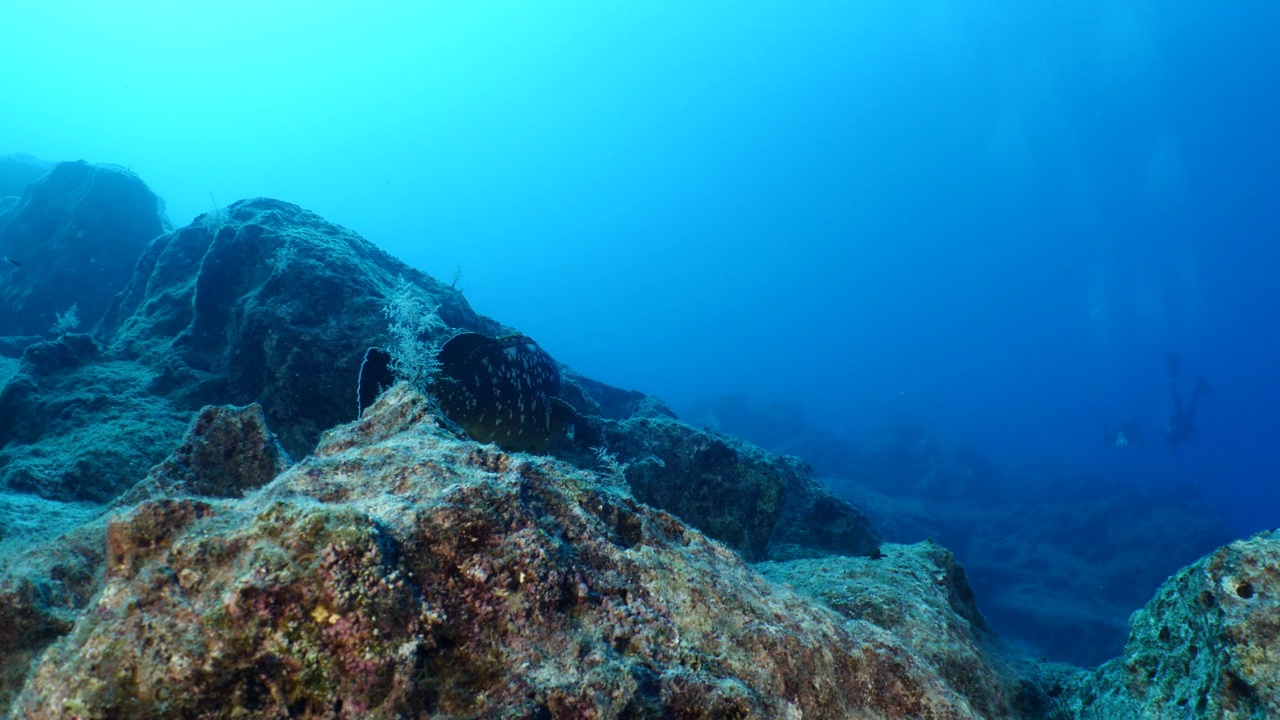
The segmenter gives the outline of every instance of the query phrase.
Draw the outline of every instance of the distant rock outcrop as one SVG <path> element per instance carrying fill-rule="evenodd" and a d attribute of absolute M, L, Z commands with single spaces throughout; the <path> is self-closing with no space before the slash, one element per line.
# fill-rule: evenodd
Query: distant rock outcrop
<path fill-rule="evenodd" d="M 1234 537 L 1226 515 L 1215 504 L 1185 493 L 1109 480 L 1073 468 L 1044 465 L 1002 469 L 968 447 L 945 442 L 909 417 L 890 419 L 855 445 L 808 427 L 797 407 L 775 404 L 752 404 L 745 395 L 731 395 L 705 400 L 693 408 L 701 423 L 751 440 L 776 453 L 794 453 L 813 463 L 833 494 L 865 513 L 889 542 L 915 542 L 931 537 L 957 555 L 982 599 L 983 611 L 1002 637 L 1033 653 L 1088 667 L 1118 655 L 1126 639 L 1128 615 L 1145 602 L 1169 573 Z"/>
<path fill-rule="evenodd" d="M 1127 617 L 1147 600 L 1168 574 L 1233 537 L 1224 514 L 1211 504 L 1117 482 L 1069 468 L 1035 466 L 1012 470 L 999 469 L 970 448 L 948 446 L 913 423 L 889 424 L 859 448 L 858 461 L 849 467 L 846 479 L 827 479 L 839 496 L 865 510 L 889 540 L 904 542 L 931 537 L 957 554 L 982 598 L 985 613 L 1004 638 L 1044 654 L 1051 647 L 1053 659 L 1085 666 L 1096 665 L 1119 653 L 1128 634 Z"/>
<path fill-rule="evenodd" d="M 0 335 L 1 336 L 58 334 L 51 330 L 60 317 L 74 308 L 83 329 L 91 328 L 115 296 L 129 281 L 140 253 L 151 240 L 168 229 L 161 201 L 139 178 L 121 167 L 80 162 L 57 163 L 47 174 L 26 186 L 12 206 L 0 213 Z"/>

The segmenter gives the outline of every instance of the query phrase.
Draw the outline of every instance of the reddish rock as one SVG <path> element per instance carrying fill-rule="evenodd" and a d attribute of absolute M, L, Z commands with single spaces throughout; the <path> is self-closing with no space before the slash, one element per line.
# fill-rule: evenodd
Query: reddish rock
<path fill-rule="evenodd" d="M 207 406 L 201 410 L 193 421 L 182 444 L 163 461 L 152 468 L 146 479 L 124 494 L 115 504 L 119 506 L 131 505 L 154 496 L 191 495 L 206 497 L 236 497 L 265 484 L 289 466 L 289 458 L 267 427 L 261 407 L 255 403 L 244 407 L 226 406 Z"/>
<path fill-rule="evenodd" d="M 734 553 L 676 519 L 598 481 L 598 477 L 547 458 L 510 454 L 447 435 L 434 420 L 424 399 L 400 386 L 383 397 L 361 421 L 326 433 L 314 455 L 285 472 L 264 489 L 240 499 L 145 502 L 112 520 L 111 571 L 90 612 L 40 659 L 13 707 L 18 717 L 477 717 L 620 718 L 976 717 L 972 696 L 960 691 L 908 642 L 872 622 L 847 618 L 764 579 Z"/>

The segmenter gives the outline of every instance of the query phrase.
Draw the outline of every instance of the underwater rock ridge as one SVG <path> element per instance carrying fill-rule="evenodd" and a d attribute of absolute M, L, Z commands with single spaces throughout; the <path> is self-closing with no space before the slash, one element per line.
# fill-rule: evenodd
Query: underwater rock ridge
<path fill-rule="evenodd" d="M 402 384 L 382 396 L 362 419 L 327 432 L 314 453 L 253 492 L 257 471 L 239 473 L 247 487 L 210 496 L 173 494 L 184 478 L 225 477 L 243 459 L 248 469 L 272 465 L 219 451 L 262 433 L 260 410 L 210 407 L 191 427 L 188 438 L 105 524 L 89 530 L 105 543 L 105 576 L 94 589 L 93 612 L 75 614 L 69 632 L 38 656 L 12 704 L 12 717 L 634 717 L 1105 718 L 1124 717 L 1269 718 L 1276 712 L 1276 659 L 1268 650 L 1277 635 L 1280 536 L 1270 532 L 1227 546 L 1176 575 L 1135 619 L 1125 655 L 1091 672 L 1036 662 L 1003 645 L 983 620 L 962 568 L 935 543 L 887 544 L 879 557 L 829 557 L 747 564 L 735 553 L 667 513 L 639 503 L 618 486 L 549 458 L 503 452 L 453 435 L 426 399 Z M 9 606 L 0 581 L 0 612 Z"/>
<path fill-rule="evenodd" d="M 972 679 L 940 668 L 946 645 L 924 652 L 922 619 L 882 620 L 883 626 L 835 612 L 762 578 L 734 553 L 667 513 L 642 504 L 567 464 L 456 439 L 441 428 L 425 398 L 400 384 L 377 401 L 364 418 L 326 433 L 315 453 L 242 498 L 154 497 L 114 515 L 107 526 L 107 575 L 90 611 L 40 657 L 11 707 L 14 717 L 650 717 L 803 717 L 956 718 L 1014 716 L 1003 681 L 991 669 Z M 849 573 L 861 563 L 906 563 L 919 569 L 919 592 L 938 596 L 936 608 L 970 645 L 987 631 L 969 625 L 952 595 L 927 568 L 946 557 L 939 548 L 920 554 L 904 547 L 882 560 L 843 558 L 827 570 L 811 565 L 804 574 Z M 965 662 L 986 664 L 975 650 Z"/>

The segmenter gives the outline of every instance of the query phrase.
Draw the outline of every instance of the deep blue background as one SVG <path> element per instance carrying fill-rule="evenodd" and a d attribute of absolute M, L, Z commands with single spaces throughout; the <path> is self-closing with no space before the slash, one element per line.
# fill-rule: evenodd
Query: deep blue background
<path fill-rule="evenodd" d="M 1100 469 L 1115 479 L 1157 486 L 1196 484 L 1230 505 L 1242 533 L 1280 524 L 1277 298 L 1280 125 L 1280 5 L 1273 2 L 926 2 L 360 3 L 110 3 L 16 0 L 0 9 L 0 150 L 128 165 L 166 199 L 175 223 L 245 196 L 272 195 L 316 210 L 446 281 L 461 267 L 461 285 L 477 309 L 530 334 L 559 359 L 600 380 L 657 394 L 677 406 L 727 390 L 802 404 L 810 420 L 854 441 L 891 414 L 910 412 L 947 437 L 974 444 L 1002 465 L 1044 460 Z M 1186 386 L 1203 373 L 1220 391 L 1201 411 L 1201 436 L 1175 456 L 1155 438 L 1168 402 L 1164 355 L 1182 352 Z M 1152 437 L 1147 447 L 1120 454 L 1102 448 L 1099 416 L 1114 423 L 1140 415 Z"/>

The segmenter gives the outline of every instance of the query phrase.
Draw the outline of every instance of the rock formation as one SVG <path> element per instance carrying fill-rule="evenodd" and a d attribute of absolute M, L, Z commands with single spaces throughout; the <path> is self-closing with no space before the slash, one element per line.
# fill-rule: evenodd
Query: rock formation
<path fill-rule="evenodd" d="M 1036 661 L 1003 644 L 979 611 L 982 601 L 951 554 L 936 543 L 886 544 L 862 513 L 821 485 L 808 464 L 678 420 L 665 404 L 640 392 L 612 388 L 560 366 L 560 396 L 575 412 L 573 429 L 541 455 L 510 453 L 470 438 L 421 390 L 399 383 L 359 414 L 356 382 L 366 349 L 389 342 L 385 306 L 406 295 L 440 313 L 439 331 L 506 335 L 512 330 L 474 312 L 462 295 L 396 260 L 355 234 L 287 202 L 248 199 L 167 233 L 155 197 L 127 172 L 81 164 L 60 164 L 1 210 L 0 242 L 66 260 L 105 237 L 138 243 L 127 274 L 45 263 L 0 297 L 8 312 L 0 336 L 0 705 L 17 718 L 287 717 L 778 718 L 1043 718 L 1140 716 L 1142 712 L 1192 717 L 1265 717 L 1276 712 L 1276 535 L 1235 543 L 1174 577 L 1135 619 L 1125 655 L 1093 672 Z M 90 333 L 77 332 L 64 314 L 74 301 Z"/>
<path fill-rule="evenodd" d="M 890 559 L 839 558 L 826 570 L 834 579 L 876 575 L 867 563 L 913 568 L 896 586 L 898 614 L 846 601 L 836 613 L 760 576 L 737 555 L 664 511 L 647 506 L 592 474 L 545 457 L 509 454 L 451 435 L 425 399 L 402 384 L 386 394 L 362 419 L 327 432 L 315 453 L 242 500 L 193 496 L 147 500 L 112 517 L 107 530 L 106 579 L 91 611 L 41 657 L 12 708 L 19 717 L 434 717 L 767 718 L 804 717 L 929 718 L 1020 717 L 1004 681 L 976 647 L 995 640 L 980 623 L 961 571 L 941 549 L 895 550 Z M 823 571 L 779 562 L 769 570 L 783 579 L 820 577 Z M 917 597 L 928 598 L 933 611 L 913 611 Z"/>

